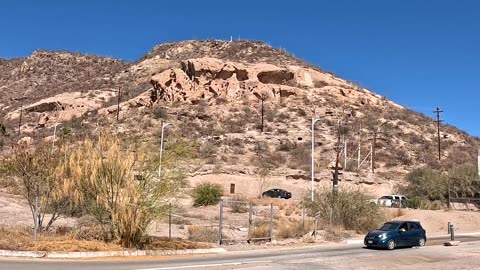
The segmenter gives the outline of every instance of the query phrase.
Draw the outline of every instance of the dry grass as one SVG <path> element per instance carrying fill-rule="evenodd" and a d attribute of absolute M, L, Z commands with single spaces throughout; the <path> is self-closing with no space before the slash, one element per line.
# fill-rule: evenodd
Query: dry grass
<path fill-rule="evenodd" d="M 152 242 L 145 245 L 145 249 L 156 250 L 178 250 L 193 249 L 205 248 L 209 248 L 213 247 L 209 244 L 205 243 L 201 243 L 185 240 L 177 239 L 159 238 L 152 241 Z"/>
<path fill-rule="evenodd" d="M 209 226 L 208 227 L 204 226 L 189 226 L 188 229 L 188 240 L 198 242 L 208 242 L 213 243 L 218 241 L 218 228 L 214 228 Z"/>
<path fill-rule="evenodd" d="M 344 232 L 344 228 L 340 226 L 336 225 L 325 225 L 324 231 L 325 230 L 324 240 L 332 242 L 338 242 L 342 240 L 343 238 Z"/>
<path fill-rule="evenodd" d="M 263 224 L 261 224 L 252 228 L 251 234 L 251 238 L 266 238 L 270 237 L 270 233 L 269 224 L 267 223 Z"/>
<path fill-rule="evenodd" d="M 310 219 L 309 221 L 305 220 L 305 223 L 300 220 L 291 218 L 289 219 L 282 219 L 277 222 L 276 228 L 276 232 L 275 236 L 281 239 L 294 238 L 298 238 L 303 236 L 307 233 L 313 229 L 313 223 Z"/>
<path fill-rule="evenodd" d="M 62 251 L 66 252 L 83 251 L 110 251 L 123 250 L 120 245 L 98 241 L 76 240 L 72 234 L 62 234 L 46 233 L 40 235 L 37 242 L 34 241 L 33 235 L 33 231 L 26 228 L 12 229 L 2 227 L 0 230 L 0 249 L 7 250 L 21 250 L 32 251 L 36 250 L 47 251 Z"/>
<path fill-rule="evenodd" d="M 273 206 L 278 207 L 279 210 L 283 210 L 288 207 L 292 203 L 288 201 L 283 199 L 271 198 L 250 198 L 252 199 L 248 199 L 248 201 L 254 203 L 252 204 L 261 205 L 268 205 L 273 204 Z"/>
<path fill-rule="evenodd" d="M 96 240 L 78 240 L 73 233 L 45 233 L 40 235 L 37 242 L 34 241 L 32 229 L 22 228 L 17 229 L 0 227 L 0 250 L 42 251 L 53 252 L 73 252 L 96 251 L 120 251 L 125 249 L 120 245 L 113 242 L 109 243 Z M 203 248 L 210 248 L 210 244 L 192 242 L 191 241 L 176 239 L 150 238 L 145 245 L 143 249 L 150 250 L 177 250 Z"/>

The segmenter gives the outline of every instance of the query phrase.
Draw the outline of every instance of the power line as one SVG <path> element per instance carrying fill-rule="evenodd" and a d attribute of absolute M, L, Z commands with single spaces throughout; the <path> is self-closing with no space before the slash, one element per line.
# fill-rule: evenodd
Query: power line
<path fill-rule="evenodd" d="M 440 123 L 444 121 L 440 119 L 440 115 L 443 111 L 438 107 L 436 107 L 436 110 L 432 113 L 436 113 L 436 118 L 438 119 L 433 121 L 437 123 L 437 129 L 438 147 L 438 159 L 440 162 L 441 158 L 441 146 L 440 129 Z"/>

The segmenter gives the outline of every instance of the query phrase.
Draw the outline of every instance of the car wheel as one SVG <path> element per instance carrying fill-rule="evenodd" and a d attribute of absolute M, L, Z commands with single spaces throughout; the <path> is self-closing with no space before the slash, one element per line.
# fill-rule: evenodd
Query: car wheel
<path fill-rule="evenodd" d="M 394 249 L 396 245 L 394 240 L 392 239 L 388 241 L 387 244 L 387 248 L 388 250 L 392 250 Z"/>
<path fill-rule="evenodd" d="M 418 244 L 417 245 L 421 247 L 425 246 L 426 243 L 425 238 L 421 238 L 418 240 Z"/>

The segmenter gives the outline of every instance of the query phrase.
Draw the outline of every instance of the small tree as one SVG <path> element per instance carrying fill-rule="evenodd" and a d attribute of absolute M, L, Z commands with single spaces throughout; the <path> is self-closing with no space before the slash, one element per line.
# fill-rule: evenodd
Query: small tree
<path fill-rule="evenodd" d="M 447 176 L 451 186 L 451 193 L 458 197 L 473 197 L 476 191 L 478 191 L 479 185 L 478 183 L 479 179 L 476 166 L 468 165 L 462 165 L 453 168 L 449 170 Z"/>
<path fill-rule="evenodd" d="M 65 193 L 62 192 L 63 181 L 61 175 L 57 169 L 63 157 L 57 152 L 52 152 L 50 146 L 45 144 L 41 144 L 35 148 L 28 148 L 24 146 L 19 146 L 15 149 L 13 154 L 5 163 L 5 172 L 16 180 L 22 195 L 26 200 L 30 208 L 34 223 L 38 227 L 39 231 L 47 231 L 58 218 L 63 213 L 68 209 L 69 201 Z M 51 214 L 46 225 L 44 223 L 47 213 Z"/>
<path fill-rule="evenodd" d="M 413 170 L 407 174 L 405 178 L 407 182 L 407 186 L 405 187 L 404 192 L 409 197 L 414 197 L 426 199 L 431 200 L 441 200 L 445 199 L 447 192 L 447 178 L 439 171 L 427 168 L 419 168 Z"/>
<path fill-rule="evenodd" d="M 265 167 L 262 168 L 261 167 L 258 173 L 258 177 L 256 179 L 258 190 L 258 197 L 260 198 L 265 190 L 271 187 L 273 183 L 271 179 L 268 178 L 270 172 L 269 168 Z"/>
<path fill-rule="evenodd" d="M 62 168 L 63 173 L 66 177 L 65 182 L 66 193 L 71 194 L 77 204 L 82 206 L 104 224 L 110 226 L 111 230 L 114 235 L 124 247 L 142 246 L 147 227 L 153 220 L 162 216 L 167 212 L 169 199 L 173 197 L 184 176 L 180 170 L 178 160 L 172 160 L 168 154 L 162 158 L 162 177 L 160 181 L 157 171 L 158 164 L 150 153 L 148 145 L 136 145 L 130 144 L 116 136 L 103 132 L 95 139 L 86 139 L 73 152 Z"/>

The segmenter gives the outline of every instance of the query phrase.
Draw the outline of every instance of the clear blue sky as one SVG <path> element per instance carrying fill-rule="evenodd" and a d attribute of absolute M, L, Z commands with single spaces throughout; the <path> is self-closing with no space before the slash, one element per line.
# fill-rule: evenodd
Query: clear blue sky
<path fill-rule="evenodd" d="M 329 0 L 263 1 L 259 0 L 227 1 L 201 1 L 93 0 L 62 1 L 58 0 L 3 0 L 0 6 L 0 58 L 24 57 L 38 49 L 58 49 L 111 56 L 127 60 L 136 60 L 158 43 L 194 39 L 231 39 L 254 39 L 266 42 L 275 47 L 283 47 L 298 57 L 372 90 L 402 105 L 430 116 L 437 105 L 445 111 L 443 115 L 445 122 L 456 126 L 475 136 L 480 136 L 480 108 L 476 108 L 480 100 L 480 43 L 480 1 L 472 0 Z"/>

